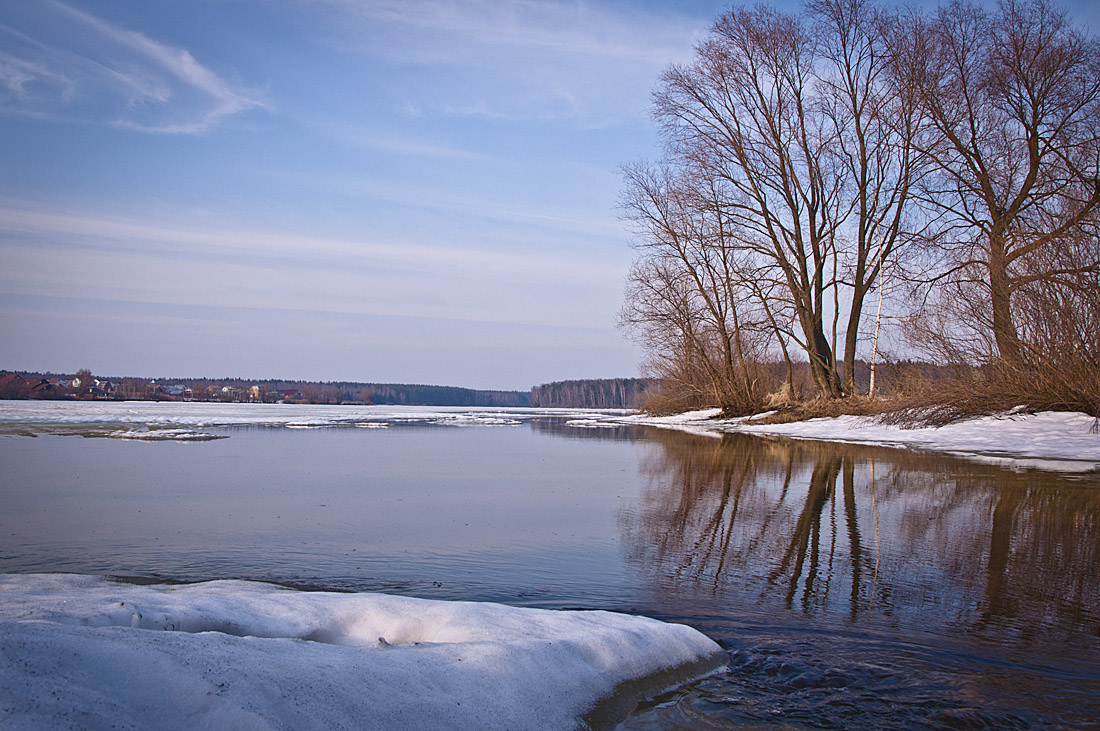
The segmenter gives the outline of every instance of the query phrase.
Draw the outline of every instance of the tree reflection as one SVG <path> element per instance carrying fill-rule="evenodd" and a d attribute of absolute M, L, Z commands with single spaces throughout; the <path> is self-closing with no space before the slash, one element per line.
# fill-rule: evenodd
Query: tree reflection
<path fill-rule="evenodd" d="M 891 449 L 731 435 L 717 439 L 656 430 L 649 433 L 651 447 L 641 466 L 648 483 L 638 509 L 625 511 L 619 521 L 630 562 L 666 597 L 709 596 L 764 612 L 793 611 L 855 622 L 868 615 L 894 624 L 996 634 L 999 643 L 1011 637 L 1023 645 L 1057 636 L 1066 641 L 1085 633 L 1095 645 L 1100 632 L 1100 582 L 1096 568 L 1100 553 L 1100 476 L 1069 477 L 1037 472 L 1015 472 L 946 456 Z"/>

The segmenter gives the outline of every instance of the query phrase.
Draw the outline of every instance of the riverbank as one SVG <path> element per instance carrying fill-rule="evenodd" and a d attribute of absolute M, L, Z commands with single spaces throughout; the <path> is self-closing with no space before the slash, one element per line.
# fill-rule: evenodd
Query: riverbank
<path fill-rule="evenodd" d="M 762 415 L 722 419 L 720 409 L 709 409 L 668 416 L 634 415 L 618 417 L 602 417 L 573 421 L 577 425 L 597 426 L 607 423 L 628 423 L 675 429 L 702 435 L 719 437 L 727 433 L 745 433 L 769 436 L 875 445 L 942 452 L 1017 469 L 1040 469 L 1067 472 L 1100 472 L 1100 434 L 1096 433 L 1096 418 L 1080 412 L 1052 412 L 1028 413 L 1016 410 L 935 427 L 907 428 L 887 423 L 877 416 L 844 416 L 819 418 L 780 424 L 755 423 Z"/>

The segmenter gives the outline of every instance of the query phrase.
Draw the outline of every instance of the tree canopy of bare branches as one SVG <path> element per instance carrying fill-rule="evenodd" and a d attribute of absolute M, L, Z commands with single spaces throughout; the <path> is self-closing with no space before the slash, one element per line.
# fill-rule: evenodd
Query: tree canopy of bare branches
<path fill-rule="evenodd" d="M 985 325 L 991 333 L 1000 360 L 1014 367 L 1021 365 L 1024 356 L 1013 298 L 1031 284 L 1078 287 L 1098 270 L 1096 258 L 1063 256 L 1095 221 L 1100 205 L 1100 44 L 1070 26 L 1064 14 L 1044 0 L 1006 0 L 992 13 L 967 0 L 952 0 L 929 19 L 917 18 L 904 35 L 908 49 L 899 66 L 899 83 L 916 91 L 927 128 L 920 138 L 921 151 L 936 171 L 925 190 L 925 200 L 943 214 L 947 225 L 937 243 L 948 255 L 941 277 L 965 298 L 974 290 L 984 293 L 984 301 L 975 313 L 975 325 Z"/>
<path fill-rule="evenodd" d="M 864 300 L 878 281 L 885 259 L 907 240 L 906 211 L 917 167 L 911 144 L 917 128 L 913 95 L 898 93 L 889 76 L 889 41 L 896 23 L 863 0 L 817 0 L 802 17 L 762 7 L 732 10 L 719 18 L 691 64 L 670 67 L 655 94 L 654 112 L 667 143 L 666 178 L 676 181 L 660 190 L 645 187 L 634 169 L 627 176 L 627 216 L 644 223 L 640 235 L 642 258 L 633 280 L 665 253 L 677 221 L 666 221 L 661 236 L 654 236 L 649 208 L 667 206 L 656 197 L 685 199 L 685 190 L 695 190 L 695 200 L 705 200 L 712 227 L 721 236 L 697 241 L 708 251 L 717 246 L 719 259 L 737 261 L 726 268 L 724 289 L 741 297 L 731 312 L 750 309 L 762 316 L 762 326 L 789 365 L 788 341 L 805 351 L 816 388 L 832 397 L 855 391 L 855 365 Z M 838 322 L 844 317 L 844 375 L 838 371 Z"/>
<path fill-rule="evenodd" d="M 992 12 L 968 0 L 951 0 L 932 14 L 899 14 L 869 0 L 808 0 L 800 13 L 783 13 L 768 7 L 734 8 L 719 17 L 689 63 L 669 66 L 654 93 L 653 113 L 666 146 L 662 160 L 626 167 L 623 203 L 639 256 L 630 276 L 621 322 L 646 346 L 660 376 L 689 383 L 701 400 L 730 408 L 757 405 L 767 388 L 765 363 L 784 361 L 789 385 L 793 360 L 805 356 L 817 392 L 834 398 L 855 393 L 857 355 L 866 344 L 864 307 L 869 294 L 884 287 L 884 270 L 919 272 L 908 280 L 930 302 L 948 302 L 952 312 L 939 317 L 941 345 L 964 330 L 989 338 L 988 356 L 1018 369 L 1076 308 L 1089 309 L 1100 268 L 1095 244 L 1100 216 L 1100 44 L 1073 27 L 1047 0 L 1005 0 Z M 1090 320 L 1077 330 L 1089 360 L 1097 357 Z"/>

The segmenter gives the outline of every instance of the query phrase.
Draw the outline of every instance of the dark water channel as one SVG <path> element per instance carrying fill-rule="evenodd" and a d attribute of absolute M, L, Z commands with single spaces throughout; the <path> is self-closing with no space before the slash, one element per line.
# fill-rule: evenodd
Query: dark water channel
<path fill-rule="evenodd" d="M 730 653 L 730 670 L 657 699 L 623 724 L 623 728 L 1100 728 L 1100 476 L 1016 472 L 950 457 L 879 448 L 734 436 L 719 439 L 638 427 L 595 429 L 571 427 L 563 419 L 533 418 L 517 426 L 460 427 L 415 425 L 376 429 L 229 428 L 219 432 L 231 438 L 188 444 L 58 436 L 0 436 L 0 572 L 67 571 L 151 579 L 196 580 L 232 577 L 275 581 L 305 588 L 387 591 L 434 598 L 488 600 L 528 606 L 614 609 L 692 624 L 724 645 Z"/>

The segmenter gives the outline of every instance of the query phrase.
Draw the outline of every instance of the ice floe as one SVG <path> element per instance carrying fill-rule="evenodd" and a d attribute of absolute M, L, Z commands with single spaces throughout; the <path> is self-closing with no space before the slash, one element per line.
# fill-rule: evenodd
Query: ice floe
<path fill-rule="evenodd" d="M 276 404 L 256 404 L 196 402 L 140 402 L 0 401 L 0 434 L 80 434 L 86 436 L 119 436 L 124 438 L 193 440 L 205 429 L 241 427 L 270 427 L 305 429 L 344 427 L 379 428 L 396 425 L 486 426 L 518 426 L 534 418 L 550 416 L 586 417 L 596 413 L 632 413 L 627 411 L 597 412 L 586 410 L 504 408 Z M 158 436 L 136 436 L 143 430 L 162 430 Z"/>
<path fill-rule="evenodd" d="M 217 435 L 206 432 L 187 429 L 174 429 L 170 428 L 154 429 L 140 428 L 138 429 L 129 429 L 106 432 L 103 436 L 119 439 L 145 441 L 207 441 L 228 438 L 224 435 Z"/>
<path fill-rule="evenodd" d="M 603 611 L 552 611 L 473 602 L 444 602 L 387 595 L 302 592 L 255 582 L 220 581 L 188 585 L 135 586 L 81 575 L 0 575 L 0 726 L 11 728 L 159 728 L 565 729 L 612 722 L 637 701 L 718 669 L 727 657 L 718 645 L 688 626 Z"/>

